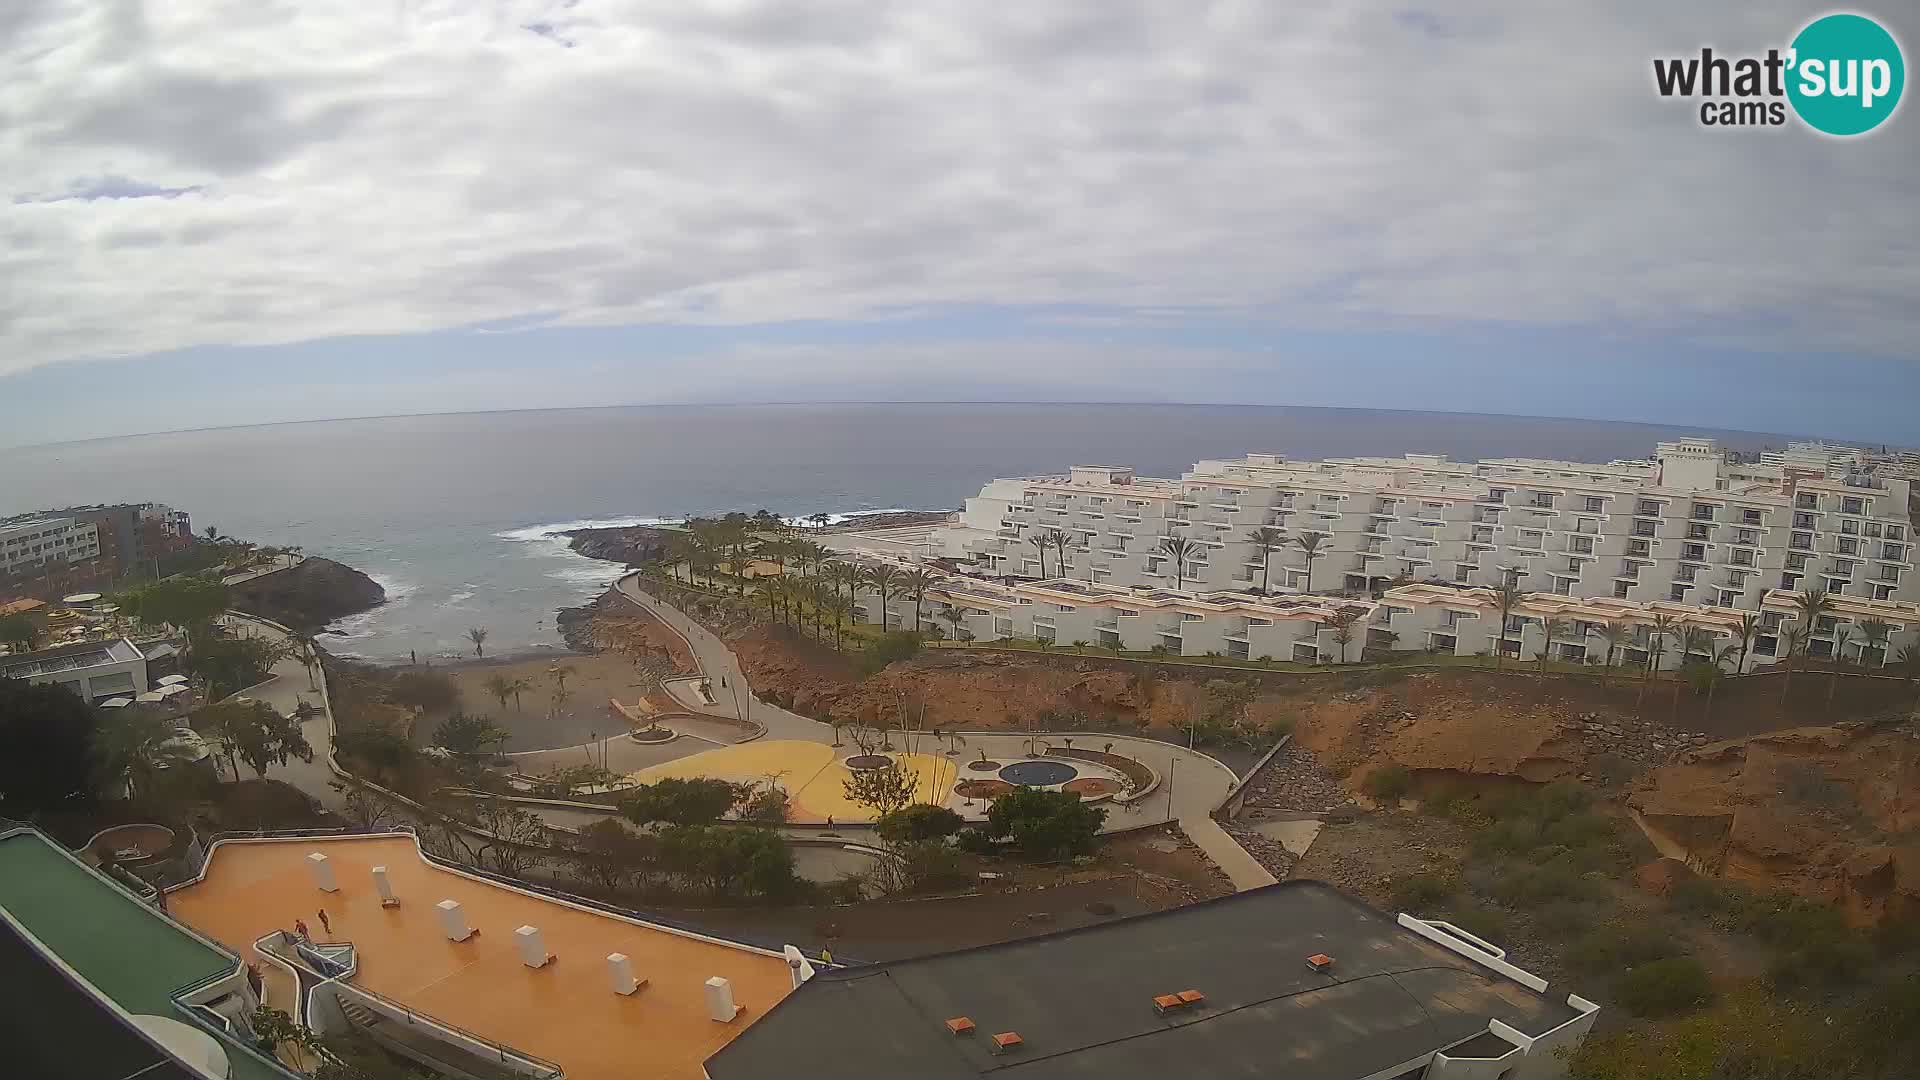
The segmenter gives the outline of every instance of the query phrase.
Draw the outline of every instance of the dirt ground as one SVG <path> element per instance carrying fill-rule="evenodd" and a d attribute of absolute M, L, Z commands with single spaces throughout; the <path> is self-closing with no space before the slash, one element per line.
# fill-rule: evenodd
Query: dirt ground
<path fill-rule="evenodd" d="M 433 667 L 453 679 L 460 692 L 462 710 L 491 718 L 512 736 L 502 749 L 513 752 L 577 745 L 630 726 L 612 712 L 607 702 L 613 697 L 631 705 L 656 684 L 652 676 L 626 655 L 607 653 L 595 655 L 556 654 L 530 658 L 490 659 Z M 510 697 L 503 708 L 486 688 L 485 683 L 492 677 L 527 680 L 532 688 L 523 691 L 518 702 Z M 570 672 L 564 682 L 571 697 L 555 712 L 556 666 Z M 416 736 L 424 741 L 440 717 L 429 716 L 416 729 Z"/>

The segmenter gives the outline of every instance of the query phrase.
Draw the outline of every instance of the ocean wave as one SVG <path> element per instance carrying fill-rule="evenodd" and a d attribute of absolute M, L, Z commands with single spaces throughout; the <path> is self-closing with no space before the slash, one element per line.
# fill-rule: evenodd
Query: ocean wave
<path fill-rule="evenodd" d="M 684 519 L 634 516 L 608 519 L 585 519 L 535 525 L 494 533 L 495 538 L 513 542 L 525 542 L 547 540 L 565 539 L 564 534 L 574 530 L 592 528 L 617 528 L 674 524 L 679 523 Z"/>
<path fill-rule="evenodd" d="M 608 586 L 628 572 L 623 566 L 594 559 L 590 565 L 569 565 L 548 572 L 546 576 L 551 579 L 581 585 Z"/>
<path fill-rule="evenodd" d="M 446 604 L 450 606 L 459 604 L 467 600 L 471 599 L 476 595 L 476 591 L 461 591 L 453 594 L 447 599 Z"/>
<path fill-rule="evenodd" d="M 864 517 L 901 513 L 949 513 L 953 511 L 939 510 L 924 510 L 912 508 L 887 508 L 883 509 L 866 509 L 827 515 L 827 526 L 836 526 L 850 523 Z M 804 528 L 813 526 L 814 522 L 804 515 L 786 517 L 782 519 L 785 524 Z"/>

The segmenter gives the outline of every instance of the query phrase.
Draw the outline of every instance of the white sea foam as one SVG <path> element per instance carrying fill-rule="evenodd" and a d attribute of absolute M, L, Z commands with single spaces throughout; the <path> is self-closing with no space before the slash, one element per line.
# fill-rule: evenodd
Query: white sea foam
<path fill-rule="evenodd" d="M 604 587 L 611 584 L 628 572 L 622 565 L 600 560 L 592 560 L 586 565 L 569 565 L 550 571 L 546 576 L 552 579 L 569 583 Z"/>
<path fill-rule="evenodd" d="M 476 595 L 475 591 L 466 590 L 452 594 L 445 603 L 450 606 L 459 604 L 467 600 L 471 599 Z"/>
<path fill-rule="evenodd" d="M 592 528 L 615 528 L 677 524 L 683 519 L 637 516 L 608 519 L 587 519 L 534 525 L 495 533 L 496 538 L 514 542 L 523 542 L 547 540 L 566 540 L 564 534 L 574 530 Z"/>
<path fill-rule="evenodd" d="M 880 515 L 902 513 L 949 513 L 953 511 L 939 510 L 923 510 L 911 508 L 888 508 L 884 509 L 871 509 L 829 514 L 826 525 L 833 526 L 855 523 L 861 518 Z M 813 526 L 814 522 L 804 515 L 787 517 L 782 519 L 787 525 L 805 528 Z"/>

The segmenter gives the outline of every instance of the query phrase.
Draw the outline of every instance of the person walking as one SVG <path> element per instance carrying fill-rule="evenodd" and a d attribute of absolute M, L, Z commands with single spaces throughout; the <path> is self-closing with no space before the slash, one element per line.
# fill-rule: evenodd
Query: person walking
<path fill-rule="evenodd" d="M 323 928 L 323 932 L 331 936 L 330 920 L 326 912 L 323 908 L 318 910 L 318 918 Z"/>
<path fill-rule="evenodd" d="M 311 941 L 308 925 L 303 920 L 297 918 L 294 924 L 294 928 L 297 935 L 304 941 Z"/>

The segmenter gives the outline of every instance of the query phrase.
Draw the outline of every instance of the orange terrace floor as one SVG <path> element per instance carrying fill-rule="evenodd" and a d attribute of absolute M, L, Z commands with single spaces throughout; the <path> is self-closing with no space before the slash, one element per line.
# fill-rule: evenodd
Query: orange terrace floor
<path fill-rule="evenodd" d="M 359 969 L 352 982 L 450 1024 L 560 1065 L 570 1080 L 609 1080 L 639 1076 L 702 1077 L 702 1061 L 745 1029 L 789 992 L 790 974 L 782 958 L 642 925 L 457 874 L 424 861 L 411 837 L 234 841 L 217 847 L 203 880 L 167 894 L 169 912 L 251 960 L 256 939 L 303 919 L 316 940 L 351 941 L 357 948 Z M 729 979 L 741 1014 L 731 1024 L 716 1023 L 706 1013 L 703 983 L 714 974 Z M 538 926 L 555 961 L 540 970 L 523 966 L 515 949 L 514 930 L 522 925 Z M 460 901 L 469 924 L 482 932 L 462 943 L 449 942 L 441 932 L 436 905 L 445 898 Z M 610 991 L 605 956 L 624 952 L 647 985 L 628 998 Z M 316 850 L 326 854 L 335 870 L 340 891 L 324 894 L 314 885 L 305 857 Z M 384 864 L 401 906 L 382 909 L 369 869 Z M 322 933 L 317 911 L 324 907 L 331 921 L 331 935 Z"/>

